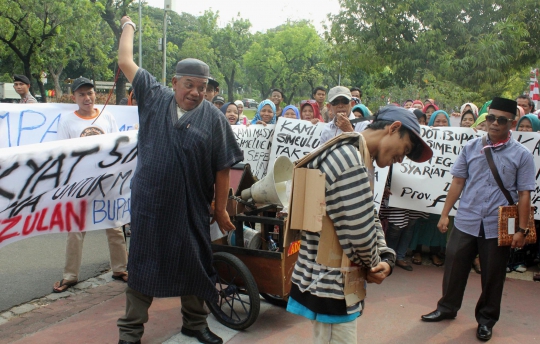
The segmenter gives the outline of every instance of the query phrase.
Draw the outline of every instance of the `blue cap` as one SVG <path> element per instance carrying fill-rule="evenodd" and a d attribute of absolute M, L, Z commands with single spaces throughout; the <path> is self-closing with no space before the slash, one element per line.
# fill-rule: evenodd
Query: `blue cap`
<path fill-rule="evenodd" d="M 407 157 L 411 160 L 417 162 L 424 162 L 430 159 L 433 155 L 433 151 L 422 138 L 419 124 L 416 116 L 411 112 L 405 108 L 394 106 L 387 106 L 380 109 L 375 120 L 384 120 L 393 122 L 398 121 L 413 134 L 418 137 L 420 144 L 416 144 L 411 153 Z"/>

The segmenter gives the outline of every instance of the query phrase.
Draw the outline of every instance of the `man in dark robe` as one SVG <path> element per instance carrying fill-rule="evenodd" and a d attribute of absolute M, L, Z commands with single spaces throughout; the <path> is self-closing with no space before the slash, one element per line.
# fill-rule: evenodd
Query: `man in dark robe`
<path fill-rule="evenodd" d="M 139 343 L 144 331 L 144 325 L 148 320 L 148 310 L 154 297 L 181 297 L 183 321 L 182 334 L 196 338 L 203 343 L 222 343 L 221 339 L 208 329 L 204 301 L 217 302 L 217 296 L 210 241 L 210 205 L 215 195 L 214 219 L 223 231 L 233 230 L 226 208 L 229 185 L 229 168 L 243 159 L 242 153 L 236 142 L 232 131 L 225 117 L 214 105 L 204 99 L 210 69 L 204 62 L 194 59 L 186 59 L 179 62 L 172 80 L 173 92 L 158 83 L 154 77 L 133 62 L 133 39 L 136 25 L 126 16 L 121 20 L 123 31 L 119 46 L 119 65 L 137 95 L 139 119 L 138 163 L 132 183 L 131 239 L 128 268 L 130 276 L 126 293 L 126 314 L 118 320 L 120 343 Z"/>

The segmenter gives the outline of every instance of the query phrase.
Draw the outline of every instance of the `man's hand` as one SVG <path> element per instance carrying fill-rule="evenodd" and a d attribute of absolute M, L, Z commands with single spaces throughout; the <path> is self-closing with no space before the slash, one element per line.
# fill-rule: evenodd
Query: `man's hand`
<path fill-rule="evenodd" d="M 525 239 L 526 239 L 525 235 L 521 232 L 518 232 L 514 234 L 513 239 L 511 246 L 511 248 L 515 248 L 522 249 L 525 244 Z"/>
<path fill-rule="evenodd" d="M 449 220 L 448 216 L 445 216 L 441 215 L 441 217 L 438 223 L 437 227 L 441 233 L 446 233 L 448 230 Z"/>
<path fill-rule="evenodd" d="M 121 26 L 122 26 L 127 22 L 132 22 L 132 19 L 128 16 L 123 16 L 120 21 Z"/>
<path fill-rule="evenodd" d="M 368 283 L 372 283 L 381 284 L 384 279 L 391 273 L 391 269 L 390 265 L 386 262 L 381 262 L 375 267 L 370 269 L 367 274 L 367 279 Z"/>
<path fill-rule="evenodd" d="M 215 223 L 216 221 L 222 233 L 228 232 L 235 229 L 235 228 L 234 224 L 230 221 L 229 213 L 225 210 L 220 212 L 214 211 L 214 215 L 212 219 L 211 224 Z"/>
<path fill-rule="evenodd" d="M 348 118 L 348 114 L 342 113 L 337 113 L 335 117 L 335 123 L 338 128 L 343 132 L 352 132 L 355 130 L 354 129 Z"/>

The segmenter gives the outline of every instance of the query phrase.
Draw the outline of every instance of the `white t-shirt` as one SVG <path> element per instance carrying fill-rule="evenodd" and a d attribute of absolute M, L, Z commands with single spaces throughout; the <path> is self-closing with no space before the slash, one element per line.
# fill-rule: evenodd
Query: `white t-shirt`
<path fill-rule="evenodd" d="M 99 114 L 99 110 L 94 108 L 95 114 L 90 118 L 82 117 L 78 115 L 77 111 L 68 113 L 62 114 L 58 124 L 57 133 L 59 140 L 90 136 L 95 135 L 118 132 L 118 128 L 114 117 L 108 112 L 104 111 L 94 123 L 94 121 Z"/>

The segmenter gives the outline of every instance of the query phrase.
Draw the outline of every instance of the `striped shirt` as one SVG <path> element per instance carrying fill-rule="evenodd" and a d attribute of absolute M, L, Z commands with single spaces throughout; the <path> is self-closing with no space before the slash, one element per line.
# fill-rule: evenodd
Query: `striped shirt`
<path fill-rule="evenodd" d="M 340 141 L 324 151 L 306 166 L 311 169 L 317 169 L 326 174 L 326 190 L 325 194 L 327 214 L 332 221 L 344 252 L 352 262 L 360 266 L 369 267 L 375 267 L 381 260 L 381 254 L 393 261 L 395 257 L 394 251 L 386 246 L 383 232 L 374 207 L 367 169 L 358 152 L 358 137 Z M 326 267 L 315 262 L 320 237 L 318 233 L 303 231 L 300 252 L 292 276 L 292 281 L 302 293 L 308 292 L 312 295 L 321 298 L 344 300 L 343 285 L 343 275 L 340 270 Z M 348 315 L 362 310 L 361 302 L 346 308 Z"/>

